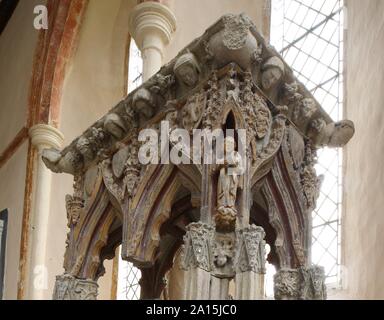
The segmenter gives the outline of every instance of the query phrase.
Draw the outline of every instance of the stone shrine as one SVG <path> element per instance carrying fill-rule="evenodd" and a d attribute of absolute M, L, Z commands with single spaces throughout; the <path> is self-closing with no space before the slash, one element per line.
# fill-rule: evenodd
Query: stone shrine
<path fill-rule="evenodd" d="M 264 299 L 265 259 L 276 267 L 274 290 L 276 299 L 326 299 L 323 268 L 311 264 L 311 212 L 315 207 L 322 178 L 315 174 L 316 150 L 325 146 L 334 148 L 344 146 L 354 134 L 354 124 L 346 119 L 335 123 L 309 92 L 295 77 L 278 52 L 267 43 L 247 15 L 225 15 L 185 48 L 171 61 L 114 107 L 63 150 L 45 149 L 42 161 L 54 172 L 74 175 L 74 193 L 66 197 L 69 234 L 64 261 L 65 274 L 57 276 L 54 299 L 97 299 L 97 279 L 104 274 L 103 261 L 114 257 L 116 248 L 122 244 L 122 257 L 141 269 L 141 299 L 159 298 L 164 287 L 163 277 L 170 268 L 184 268 L 186 276 L 183 299 L 229 299 L 229 282 L 235 282 L 234 299 Z M 192 136 L 196 130 L 232 130 L 235 136 L 225 136 L 224 145 L 226 160 L 221 163 L 191 162 L 144 164 L 138 159 L 143 143 L 138 135 L 146 128 L 159 134 L 162 121 L 168 121 L 169 129 L 185 129 Z M 182 265 L 173 265 L 174 256 L 182 246 Z M 161 156 L 177 143 L 171 141 L 158 149 Z M 238 130 L 244 130 L 245 138 L 241 139 Z M 266 258 L 265 244 L 271 247 Z"/>

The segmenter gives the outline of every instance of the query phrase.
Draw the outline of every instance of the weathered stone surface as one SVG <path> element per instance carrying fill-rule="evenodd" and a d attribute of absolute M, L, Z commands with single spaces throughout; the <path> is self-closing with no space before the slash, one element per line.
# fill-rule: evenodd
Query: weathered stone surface
<path fill-rule="evenodd" d="M 96 282 L 90 280 L 78 279 L 69 275 L 65 274 L 56 277 L 56 281 L 53 296 L 53 300 L 96 300 L 97 294 L 98 286 Z"/>
<path fill-rule="evenodd" d="M 274 277 L 274 285 L 275 299 L 282 300 L 322 300 L 326 299 L 326 291 L 324 269 L 318 266 L 313 266 L 309 268 L 291 269 L 282 269 L 277 272 Z"/>
<path fill-rule="evenodd" d="M 181 235 L 185 230 L 182 265 L 187 274 L 184 296 L 193 299 L 227 299 L 230 280 L 236 281 L 236 299 L 260 299 L 264 296 L 265 248 L 267 240 L 272 249 L 268 257 L 279 271 L 275 279 L 276 299 L 325 299 L 323 270 L 310 266 L 311 224 L 309 219 L 316 202 L 321 182 L 315 171 L 316 151 L 320 146 L 339 147 L 347 143 L 354 133 L 353 123 L 345 120 L 335 124 L 304 86 L 294 77 L 292 71 L 277 52 L 267 44 L 250 20 L 245 15 L 225 15 L 156 74 L 131 93 L 63 150 L 45 150 L 43 160 L 52 171 L 74 174 L 75 178 L 75 193 L 67 198 L 69 232 L 64 265 L 66 275 L 58 278 L 55 296 L 62 298 L 94 297 L 96 281 L 103 273 L 103 260 L 112 256 L 116 246 L 122 243 L 122 256 L 143 269 L 145 296 L 156 297 L 164 286 L 161 280 L 173 261 L 174 246 L 182 241 Z M 191 139 L 194 129 L 242 129 L 244 133 L 235 144 L 229 133 L 225 138 L 226 156 L 221 163 L 178 163 L 144 164 L 139 161 L 141 143 L 138 138 L 140 130 L 149 128 L 154 135 L 162 136 L 162 120 L 169 120 L 165 135 L 182 127 Z M 156 148 L 160 156 L 179 142 L 169 139 Z M 200 141 L 184 159 L 193 160 L 199 143 L 204 147 L 197 160 L 205 159 L 205 144 Z M 229 174 L 230 169 L 238 170 L 236 174 Z M 210 146 L 217 151 L 217 146 L 211 142 Z M 77 279 L 92 279 L 88 283 Z"/>
<path fill-rule="evenodd" d="M 163 111 L 169 100 L 182 98 L 189 90 L 202 84 L 212 72 L 230 63 L 238 64 L 243 70 L 250 70 L 257 86 L 263 89 L 270 100 L 277 106 L 288 105 L 288 115 L 303 134 L 308 134 L 318 146 L 340 147 L 347 143 L 354 133 L 353 123 L 345 121 L 335 124 L 304 87 L 292 74 L 290 69 L 275 50 L 267 44 L 248 17 L 241 15 L 226 15 L 219 20 L 200 37 L 194 41 L 169 63 L 162 67 L 160 71 L 128 96 L 116 106 L 103 118 L 98 121 L 83 134 L 81 138 L 76 140 L 61 152 L 46 152 L 44 156 L 46 165 L 56 172 L 65 172 L 73 174 L 86 168 L 93 163 L 99 161 L 108 154 L 112 153 L 117 149 L 116 141 L 127 140 L 130 135 L 130 128 L 135 127 L 134 121 L 141 126 Z"/>

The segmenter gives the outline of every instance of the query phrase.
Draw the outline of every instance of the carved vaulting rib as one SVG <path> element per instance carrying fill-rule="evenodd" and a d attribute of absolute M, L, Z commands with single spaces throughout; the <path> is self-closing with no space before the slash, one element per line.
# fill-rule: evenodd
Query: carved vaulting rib
<path fill-rule="evenodd" d="M 271 179 L 267 179 L 262 189 L 262 193 L 268 206 L 268 212 L 270 223 L 274 227 L 277 237 L 275 241 L 275 249 L 279 258 L 279 263 L 276 267 L 280 268 L 284 267 L 288 267 L 292 265 L 292 248 L 289 241 L 292 237 L 290 235 L 290 230 L 287 230 L 287 223 L 289 229 L 289 224 L 287 220 L 283 218 L 281 214 L 281 210 L 275 196 L 273 183 Z"/>
<path fill-rule="evenodd" d="M 138 264 L 140 266 L 151 266 L 156 260 L 156 249 L 158 248 L 160 239 L 160 229 L 164 222 L 169 218 L 172 206 L 175 200 L 175 196 L 182 186 L 186 187 L 191 193 L 192 197 L 191 202 L 199 194 L 199 172 L 195 166 L 187 166 L 159 165 L 148 168 L 148 172 L 143 179 L 141 186 L 137 191 L 130 207 L 133 208 L 128 217 L 128 229 L 123 238 L 123 251 L 123 257 Z"/>
<path fill-rule="evenodd" d="M 69 248 L 73 250 L 67 250 L 67 254 L 64 267 L 67 273 L 79 278 L 97 280 L 102 270 L 100 255 L 102 248 L 107 244 L 109 229 L 116 216 L 109 200 L 109 194 L 106 190 L 104 185 L 100 184 L 99 189 L 92 202 L 81 212 L 79 221 L 71 229 L 69 236 Z"/>

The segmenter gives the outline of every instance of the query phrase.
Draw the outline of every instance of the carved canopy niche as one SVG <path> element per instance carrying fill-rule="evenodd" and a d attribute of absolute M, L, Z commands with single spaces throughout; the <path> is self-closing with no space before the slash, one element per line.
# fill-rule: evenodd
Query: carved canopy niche
<path fill-rule="evenodd" d="M 64 265 L 65 275 L 57 277 L 54 298 L 96 298 L 97 280 L 103 273 L 102 260 L 113 257 L 115 248 L 122 243 L 122 257 L 142 269 L 142 298 L 158 298 L 164 285 L 162 280 L 165 273 L 172 265 L 174 255 L 183 243 L 182 265 L 188 276 L 182 298 L 227 299 L 230 280 L 236 281 L 236 299 L 263 299 L 263 278 L 265 271 L 265 243 L 270 243 L 271 251 L 267 258 L 278 270 L 275 280 L 275 297 L 281 299 L 320 299 L 325 297 L 323 270 L 310 264 L 311 227 L 310 214 L 314 208 L 321 180 L 314 168 L 317 149 L 324 146 L 343 147 L 355 133 L 353 123 L 347 120 L 335 123 L 307 90 L 295 77 L 280 55 L 264 40 L 246 15 L 225 15 L 214 24 L 201 37 L 194 40 L 156 74 L 120 102 L 63 150 L 45 150 L 43 160 L 52 171 L 72 174 L 74 178 L 74 194 L 67 197 L 67 206 L 69 231 Z M 238 164 L 242 163 L 242 173 L 229 177 L 228 165 L 193 163 L 191 153 L 184 156 L 192 163 L 142 164 L 137 158 L 143 144 L 139 139 L 139 133 L 148 128 L 160 137 L 178 128 L 186 129 L 192 140 L 193 129 L 234 129 L 236 141 L 232 155 L 236 160 L 241 146 L 246 151 Z M 178 143 L 171 139 L 158 148 L 159 159 Z M 238 129 L 244 129 L 245 140 L 239 139 Z M 226 146 L 234 142 L 226 136 Z M 169 121 L 164 133 L 163 121 Z"/>

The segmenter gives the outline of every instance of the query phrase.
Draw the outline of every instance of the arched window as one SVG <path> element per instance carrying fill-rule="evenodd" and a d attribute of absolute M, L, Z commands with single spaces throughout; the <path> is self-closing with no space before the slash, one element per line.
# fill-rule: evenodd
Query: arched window
<path fill-rule="evenodd" d="M 334 121 L 341 120 L 343 108 L 343 8 L 343 0 L 272 0 L 271 31 L 271 42 L 292 68 L 296 76 L 311 92 Z M 318 151 L 318 162 L 316 169 L 318 175 L 323 174 L 324 178 L 316 208 L 312 214 L 312 263 L 325 266 L 326 281 L 328 285 L 340 285 L 340 231 L 342 195 L 342 177 L 341 173 L 342 155 L 341 149 L 333 149 L 325 148 Z"/>
<path fill-rule="evenodd" d="M 140 298 L 140 286 L 139 282 L 141 277 L 141 273 L 138 268 L 134 267 L 132 263 L 122 260 L 121 258 L 120 249 L 119 252 L 119 270 L 118 274 L 117 297 L 118 300 L 136 300 Z M 127 83 L 128 94 L 142 84 L 142 74 L 143 62 L 141 57 L 141 53 L 136 44 L 134 40 L 131 37 L 129 48 L 128 78 L 128 85 Z"/>

